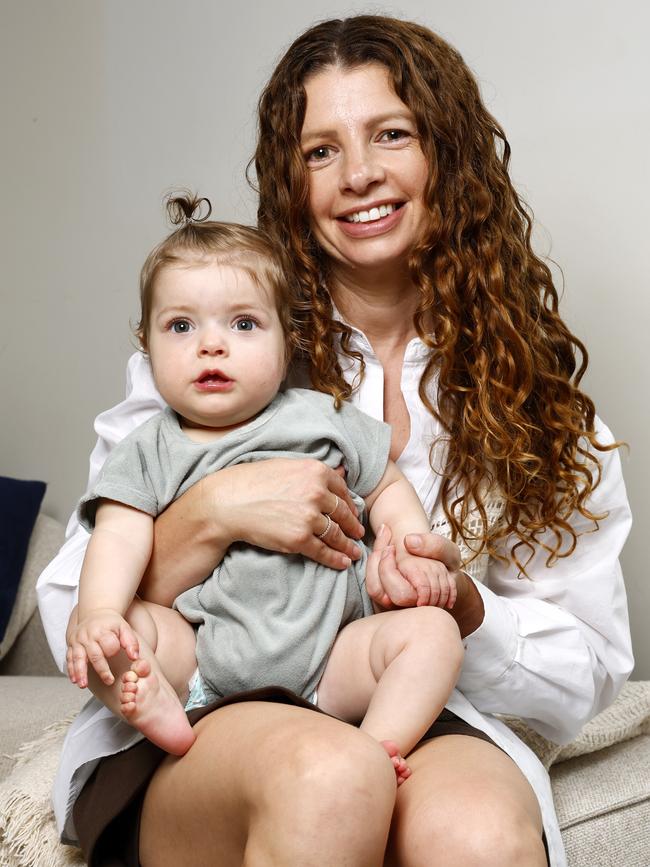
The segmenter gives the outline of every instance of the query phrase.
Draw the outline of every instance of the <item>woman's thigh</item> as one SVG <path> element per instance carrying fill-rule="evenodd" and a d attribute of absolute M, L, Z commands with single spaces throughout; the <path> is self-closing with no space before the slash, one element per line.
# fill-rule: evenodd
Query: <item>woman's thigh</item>
<path fill-rule="evenodd" d="M 366 734 L 321 713 L 281 704 L 248 702 L 226 706 L 200 720 L 196 725 L 197 740 L 183 758 L 168 757 L 153 776 L 144 799 L 140 829 L 140 854 L 142 867 L 158 867 L 190 865 L 218 867 L 266 865 L 368 865 L 381 866 L 395 797 L 394 771 L 382 748 Z"/>
<path fill-rule="evenodd" d="M 398 792 L 385 865 L 389 867 L 481 867 L 545 867 L 547 861 L 542 838 L 542 820 L 538 802 L 532 788 L 515 763 L 495 745 L 477 738 L 460 735 L 448 735 L 427 741 L 407 758 L 413 774 Z"/>

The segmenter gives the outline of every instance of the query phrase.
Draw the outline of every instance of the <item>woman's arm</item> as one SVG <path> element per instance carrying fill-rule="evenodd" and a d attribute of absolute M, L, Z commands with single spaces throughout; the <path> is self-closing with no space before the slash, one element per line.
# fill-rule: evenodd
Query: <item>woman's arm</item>
<path fill-rule="evenodd" d="M 232 543 L 241 541 L 267 549 L 287 553 L 298 553 L 332 568 L 343 569 L 360 556 L 359 550 L 352 540 L 361 538 L 364 530 L 341 473 L 311 459 L 279 459 L 242 464 L 221 470 L 196 484 L 159 516 L 155 523 L 153 555 L 139 591 L 143 598 L 168 606 L 180 592 L 201 582 L 214 568 Z M 323 515 L 330 512 L 333 524 L 324 541 L 316 535 L 322 528 Z"/>
<path fill-rule="evenodd" d="M 602 465 L 602 481 L 590 498 L 589 507 L 594 513 L 610 512 L 594 532 L 592 524 L 580 516 L 574 516 L 573 524 L 581 533 L 575 552 L 548 568 L 546 551 L 539 549 L 527 568 L 530 578 L 520 577 L 515 566 L 491 560 L 485 585 L 466 580 L 471 589 L 466 606 L 466 626 L 460 628 L 465 640 L 465 657 L 458 688 L 480 711 L 520 716 L 542 735 L 560 744 L 570 741 L 587 721 L 613 701 L 633 666 L 625 590 L 618 558 L 632 523 L 617 451 L 598 454 Z M 602 442 L 613 442 L 609 430 L 598 420 L 598 436 Z M 423 536 L 430 557 L 430 541 L 441 537 Z M 510 540 L 505 539 L 502 548 L 507 553 Z"/>
<path fill-rule="evenodd" d="M 531 578 L 520 578 L 514 566 L 491 561 L 485 586 L 478 586 L 486 612 L 482 626 L 467 638 L 465 660 L 458 687 L 479 710 L 520 716 L 545 737 L 560 744 L 571 740 L 588 720 L 613 701 L 631 671 L 633 662 L 625 589 L 618 558 L 630 528 L 631 517 L 622 476 L 618 451 L 601 453 L 602 481 L 590 498 L 589 507 L 594 513 L 609 512 L 608 517 L 598 522 L 598 530 L 581 516 L 574 516 L 574 527 L 583 532 L 572 555 L 546 567 L 546 553 L 540 549 L 526 568 Z M 599 440 L 612 442 L 611 434 L 599 421 Z"/>

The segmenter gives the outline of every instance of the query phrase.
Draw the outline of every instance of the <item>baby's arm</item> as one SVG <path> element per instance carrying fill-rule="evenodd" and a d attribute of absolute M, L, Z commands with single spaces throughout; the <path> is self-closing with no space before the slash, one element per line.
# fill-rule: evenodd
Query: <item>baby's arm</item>
<path fill-rule="evenodd" d="M 412 486 L 393 461 L 389 461 L 384 475 L 376 488 L 366 499 L 370 524 L 376 534 L 383 523 L 389 527 L 396 544 L 396 559 L 399 570 L 417 592 L 417 605 L 431 605 L 452 608 L 456 598 L 455 582 L 442 562 L 410 555 L 404 544 L 404 536 L 409 533 L 430 533 L 430 525 L 426 514 Z"/>
<path fill-rule="evenodd" d="M 87 548 L 81 573 L 76 625 L 69 627 L 67 638 L 68 647 L 67 660 L 70 679 L 81 687 L 87 686 L 87 664 L 89 660 L 103 682 L 110 685 L 114 679 L 106 658 L 115 655 L 122 647 L 131 659 L 136 659 L 139 651 L 137 638 L 123 616 L 131 604 L 151 554 L 153 538 L 153 520 L 151 516 L 128 506 L 103 499 L 97 509 L 95 527 Z"/>

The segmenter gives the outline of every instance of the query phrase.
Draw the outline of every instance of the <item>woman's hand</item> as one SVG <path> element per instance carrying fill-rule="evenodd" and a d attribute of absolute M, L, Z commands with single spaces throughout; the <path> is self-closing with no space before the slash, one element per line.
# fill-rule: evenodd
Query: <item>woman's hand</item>
<path fill-rule="evenodd" d="M 334 470 L 314 459 L 277 459 L 229 467 L 215 475 L 214 505 L 215 517 L 232 541 L 242 541 L 268 550 L 302 555 L 331 568 L 344 569 L 360 556 L 359 547 L 351 540 L 363 538 L 364 530 L 344 480 L 342 469 Z"/>
<path fill-rule="evenodd" d="M 314 459 L 273 459 L 229 467 L 204 478 L 168 507 L 155 521 L 153 554 L 139 590 L 140 597 L 164 605 L 170 605 L 178 594 L 204 580 L 221 560 L 232 543 L 241 541 L 272 551 L 300 554 L 330 568 L 344 569 L 361 554 L 353 540 L 362 538 L 364 531 L 346 485 L 342 468 L 334 470 Z"/>
<path fill-rule="evenodd" d="M 413 555 L 443 562 L 456 586 L 457 598 L 450 612 L 458 624 L 462 639 L 474 632 L 483 621 L 484 611 L 481 597 L 473 582 L 461 568 L 462 563 L 458 546 L 447 538 L 433 533 L 406 535 L 404 541 L 405 548 Z M 417 604 L 418 592 L 399 571 L 394 547 L 391 543 L 390 529 L 384 526 L 378 535 L 368 561 L 366 575 L 366 588 L 371 599 L 382 608 L 412 607 Z"/>

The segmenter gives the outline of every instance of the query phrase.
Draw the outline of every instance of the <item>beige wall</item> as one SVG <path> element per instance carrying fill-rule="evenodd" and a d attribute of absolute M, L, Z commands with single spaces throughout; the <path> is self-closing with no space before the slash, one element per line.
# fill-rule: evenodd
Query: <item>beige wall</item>
<path fill-rule="evenodd" d="M 165 230 L 160 205 L 163 190 L 186 183 L 210 196 L 220 217 L 253 221 L 255 202 L 242 177 L 252 149 L 255 98 L 283 47 L 306 25 L 320 18 L 369 8 L 367 4 L 334 5 L 318 0 L 223 3 L 218 0 L 57 0 L 2 0 L 0 28 L 2 107 L 2 285 L 0 474 L 48 480 L 47 511 L 64 520 L 84 486 L 94 415 L 122 398 L 124 364 L 132 348 L 128 320 L 136 316 L 136 277 L 144 255 Z M 373 6 L 424 22 L 452 40 L 479 76 L 487 102 L 507 130 L 513 149 L 512 176 L 542 223 L 537 246 L 561 264 L 565 281 L 564 315 L 590 348 L 591 368 L 585 384 L 609 425 L 632 446 L 623 463 L 637 522 L 624 556 L 637 658 L 636 677 L 650 677 L 650 636 L 645 624 L 650 608 L 644 541 L 650 528 L 647 488 L 650 483 L 647 336 L 650 324 L 648 250 L 650 104 L 647 97 L 650 64 L 646 43 L 650 14 L 643 0 L 621 3 L 554 0 L 545 4 L 514 0 L 404 0 L 399 7 Z"/>

